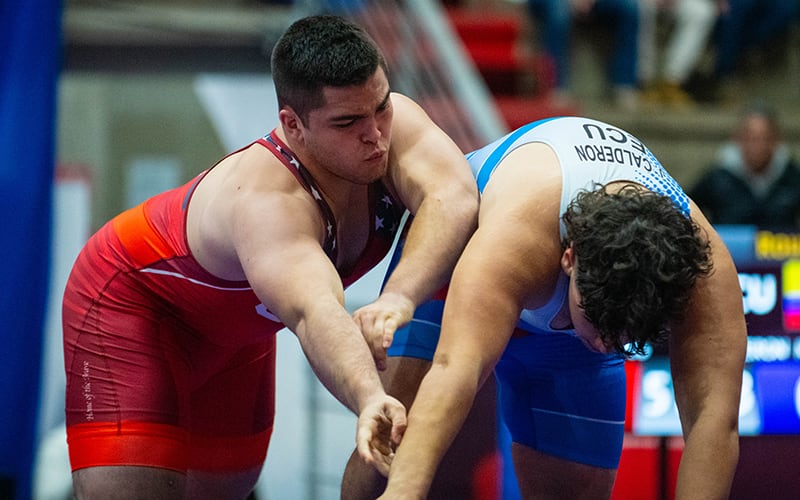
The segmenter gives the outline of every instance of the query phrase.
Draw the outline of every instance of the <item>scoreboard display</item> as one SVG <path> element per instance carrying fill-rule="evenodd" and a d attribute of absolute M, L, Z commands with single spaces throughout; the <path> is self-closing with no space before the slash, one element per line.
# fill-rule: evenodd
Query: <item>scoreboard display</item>
<path fill-rule="evenodd" d="M 739 427 L 741 435 L 800 434 L 800 234 L 775 233 L 748 226 L 718 226 L 717 229 L 731 252 L 737 268 L 748 329 L 747 359 L 743 377 Z M 636 435 L 667 436 L 681 434 L 681 430 L 673 390 L 668 358 L 662 353 L 655 353 L 632 360 L 628 372 L 629 393 L 632 397 L 630 430 Z"/>

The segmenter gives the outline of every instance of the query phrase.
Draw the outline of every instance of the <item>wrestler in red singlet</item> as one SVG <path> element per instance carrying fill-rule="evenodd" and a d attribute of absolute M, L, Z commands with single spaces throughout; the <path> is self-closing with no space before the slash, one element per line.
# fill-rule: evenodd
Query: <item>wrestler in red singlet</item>
<path fill-rule="evenodd" d="M 275 333 L 284 327 L 260 302 L 246 281 L 228 281 L 215 277 L 201 267 L 193 257 L 186 240 L 186 212 L 194 190 L 207 171 L 185 185 L 156 196 L 114 218 L 93 235 L 77 259 L 67 285 L 63 305 L 64 348 L 67 377 L 66 406 L 68 442 L 72 469 L 109 465 L 153 466 L 179 471 L 195 470 L 218 472 L 248 470 L 263 464 L 273 426 L 275 377 Z M 365 250 L 355 269 L 341 279 L 346 287 L 379 262 L 390 248 L 404 210 L 379 180 L 371 186 L 371 220 L 375 221 Z M 270 150 L 311 194 L 314 190 L 314 180 L 273 132 L 256 142 Z M 330 208 L 317 196 L 321 214 L 334 228 L 323 248 L 335 264 L 335 223 Z"/>

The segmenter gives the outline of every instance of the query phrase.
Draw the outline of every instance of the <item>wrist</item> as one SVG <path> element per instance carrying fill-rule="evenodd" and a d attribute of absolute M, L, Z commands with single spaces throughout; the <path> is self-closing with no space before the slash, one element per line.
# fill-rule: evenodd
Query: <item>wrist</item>
<path fill-rule="evenodd" d="M 416 308 L 417 304 L 414 298 L 409 294 L 393 289 L 386 285 L 379 295 L 379 299 L 389 301 L 412 311 Z"/>

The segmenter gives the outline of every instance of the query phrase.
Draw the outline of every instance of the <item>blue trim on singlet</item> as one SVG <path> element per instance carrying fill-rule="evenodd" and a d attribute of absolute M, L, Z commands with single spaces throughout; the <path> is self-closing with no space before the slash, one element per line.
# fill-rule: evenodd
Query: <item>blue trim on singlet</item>
<path fill-rule="evenodd" d="M 479 190 L 482 192 L 492 173 L 499 163 L 503 156 L 506 152 L 508 147 L 520 137 L 532 129 L 546 122 L 559 118 L 560 117 L 552 117 L 539 120 L 528 124 L 521 127 L 508 135 L 504 141 L 496 147 L 483 163 L 482 167 L 486 165 L 492 165 L 490 169 L 482 168 L 476 180 Z"/>

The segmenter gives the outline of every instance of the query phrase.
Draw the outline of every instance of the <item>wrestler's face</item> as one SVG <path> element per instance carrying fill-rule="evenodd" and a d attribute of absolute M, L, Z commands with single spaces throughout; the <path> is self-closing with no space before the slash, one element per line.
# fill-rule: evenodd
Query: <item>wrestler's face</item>
<path fill-rule="evenodd" d="M 323 92 L 325 105 L 310 112 L 305 124 L 301 123 L 304 158 L 307 167 L 316 166 L 315 170 L 322 170 L 350 182 L 365 184 L 373 182 L 386 174 L 391 136 L 393 113 L 389 84 L 382 68 L 378 68 L 374 75 L 362 85 L 343 87 L 324 87 Z"/>
<path fill-rule="evenodd" d="M 747 118 L 743 123 L 738 133 L 737 138 L 745 164 L 753 173 L 762 173 L 767 170 L 778 142 L 778 139 L 768 119 L 764 117 L 755 115 Z"/>
<path fill-rule="evenodd" d="M 568 293 L 568 303 L 570 316 L 575 334 L 588 349 L 594 352 L 603 353 L 610 353 L 614 351 L 613 347 L 605 345 L 600 336 L 599 332 L 589 320 L 585 317 L 583 308 L 581 305 L 581 295 L 577 286 L 577 266 L 578 262 L 572 245 L 565 250 L 561 260 L 562 269 L 570 278 Z"/>

